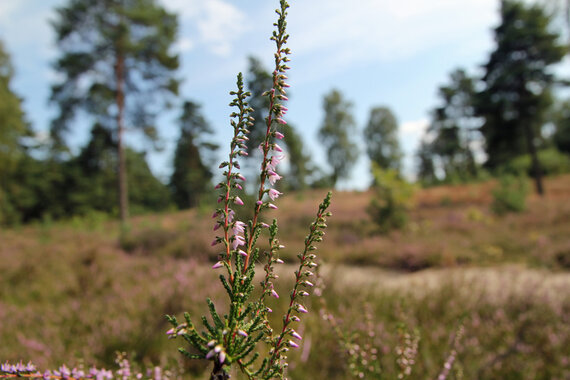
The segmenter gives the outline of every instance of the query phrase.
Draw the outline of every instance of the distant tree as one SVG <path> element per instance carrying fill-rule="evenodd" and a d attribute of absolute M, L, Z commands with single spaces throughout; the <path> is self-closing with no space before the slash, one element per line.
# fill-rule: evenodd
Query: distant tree
<path fill-rule="evenodd" d="M 174 201 L 179 208 L 189 208 L 197 205 L 199 200 L 202 195 L 211 189 L 211 183 L 212 173 L 204 159 L 205 151 L 214 151 L 218 146 L 209 142 L 203 140 L 204 135 L 213 133 L 212 129 L 201 113 L 199 105 L 191 101 L 184 101 L 183 108 L 179 121 L 181 132 L 176 148 L 174 156 L 173 165 L 174 169 L 169 182 L 169 187 L 173 195 Z"/>
<path fill-rule="evenodd" d="M 22 108 L 22 99 L 11 90 L 11 83 L 14 73 L 9 54 L 5 49 L 4 44 L 0 40 L 0 225 L 9 224 L 20 221 L 22 215 L 18 205 L 22 200 L 17 199 L 25 190 L 18 184 L 14 182 L 16 176 L 20 175 L 19 171 L 23 168 L 21 162 L 27 158 L 27 153 L 23 139 L 32 135 L 32 131 Z"/>
<path fill-rule="evenodd" d="M 474 102 L 475 98 L 475 87 L 473 78 L 469 77 L 463 69 L 457 69 L 450 74 L 450 84 L 439 88 L 438 94 L 441 100 L 442 104 L 433 110 L 431 123 L 427 132 L 435 137 L 431 144 L 431 152 L 437 156 L 448 180 L 452 178 L 465 180 L 477 176 L 477 168 L 472 147 L 472 143 L 480 138 L 479 121 L 475 114 Z"/>
<path fill-rule="evenodd" d="M 284 133 L 284 141 L 288 155 L 289 170 L 288 174 L 285 178 L 286 182 L 290 189 L 295 190 L 302 190 L 308 187 L 308 178 L 313 171 L 310 155 L 305 150 L 302 137 L 298 134 L 292 124 L 289 123 Z"/>
<path fill-rule="evenodd" d="M 14 70 L 8 53 L 5 49 L 3 42 L 0 40 L 0 174 L 3 174 L 13 166 L 19 158 L 26 154 L 26 150 L 23 143 L 23 139 L 32 135 L 31 127 L 26 120 L 22 105 L 22 99 L 11 90 L 11 83 L 14 74 Z"/>
<path fill-rule="evenodd" d="M 66 216 L 87 214 L 92 211 L 98 211 L 113 214 L 118 212 L 116 204 L 117 195 L 116 178 L 116 170 L 118 158 L 116 144 L 111 132 L 102 125 L 95 124 L 91 131 L 91 138 L 78 155 L 67 162 L 62 164 L 65 168 L 64 172 L 65 194 L 64 204 Z M 158 211 L 166 209 L 170 203 L 170 195 L 167 187 L 154 176 L 147 164 L 144 153 L 138 152 L 126 147 L 125 153 L 127 163 L 130 168 L 127 180 L 138 185 L 129 187 L 129 197 L 131 205 L 135 212 Z"/>
<path fill-rule="evenodd" d="M 62 55 L 55 64 L 56 69 L 62 76 L 62 80 L 52 87 L 51 101 L 59 106 L 59 116 L 52 122 L 51 131 L 55 149 L 63 149 L 65 145 L 63 133 L 68 130 L 75 115 L 80 109 L 90 114 L 98 125 L 111 131 L 117 148 L 117 162 L 119 202 L 119 216 L 124 223 L 128 217 L 128 197 L 126 160 L 124 145 L 124 133 L 127 128 L 137 128 L 151 139 L 156 139 L 158 134 L 154 123 L 155 117 L 165 104 L 158 100 L 165 99 L 166 95 L 177 93 L 178 80 L 172 75 L 179 65 L 178 56 L 171 53 L 172 46 L 175 41 L 178 25 L 176 16 L 167 12 L 156 0 L 69 0 L 66 6 L 57 8 L 57 17 L 53 24 L 56 34 L 56 40 Z"/>
<path fill-rule="evenodd" d="M 543 194 L 542 176 L 537 154 L 537 143 L 539 139 L 545 111 L 551 104 L 551 89 L 555 76 L 548 70 L 552 65 L 560 61 L 565 53 L 565 47 L 558 44 L 558 35 L 549 30 L 550 19 L 539 5 L 530 5 L 520 2 L 505 0 L 501 1 L 501 24 L 494 30 L 496 46 L 484 68 L 483 84 L 485 88 L 478 94 L 477 113 L 484 118 L 482 132 L 485 138 L 485 146 L 488 159 L 486 165 L 493 170 L 516 156 L 527 152 L 531 155 L 537 193 Z"/>
<path fill-rule="evenodd" d="M 359 152 L 358 147 L 354 139 L 356 135 L 356 125 L 352 113 L 352 103 L 344 99 L 341 93 L 337 90 L 332 90 L 329 94 L 325 95 L 323 104 L 324 114 L 324 119 L 318 134 L 327 152 L 328 162 L 332 169 L 331 180 L 332 186 L 336 185 L 337 181 L 348 176 L 358 157 Z"/>
<path fill-rule="evenodd" d="M 370 115 L 368 123 L 364 130 L 364 134 L 367 152 L 371 162 L 375 163 L 382 169 L 392 169 L 399 173 L 401 168 L 401 160 L 403 155 L 399 145 L 398 134 L 398 123 L 396 118 L 392 112 L 388 107 L 375 107 L 370 111 Z"/>
<path fill-rule="evenodd" d="M 554 112 L 554 120 L 553 120 L 556 129 L 553 137 L 554 143 L 557 149 L 567 154 L 570 154 L 570 99 L 559 103 Z"/>
<path fill-rule="evenodd" d="M 425 140 L 421 140 L 420 144 L 416 153 L 417 163 L 417 177 L 419 181 L 425 185 L 433 185 L 439 181 L 436 173 L 434 159 L 434 155 L 432 149 L 432 144 Z"/>

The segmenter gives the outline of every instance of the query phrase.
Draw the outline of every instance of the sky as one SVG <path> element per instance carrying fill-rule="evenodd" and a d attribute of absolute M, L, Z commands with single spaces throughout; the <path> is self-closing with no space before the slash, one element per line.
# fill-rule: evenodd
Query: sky
<path fill-rule="evenodd" d="M 336 88 L 351 102 L 359 131 L 365 127 L 371 107 L 388 106 L 398 119 L 400 143 L 406 155 L 404 166 L 407 174 L 412 175 L 415 165 L 413 155 L 429 121 L 430 110 L 438 105 L 437 88 L 447 83 L 450 72 L 459 67 L 476 74 L 494 46 L 492 30 L 498 23 L 499 0 L 359 0 L 352 2 L 344 0 L 291 0 L 288 19 L 289 46 L 292 51 L 289 74 L 290 92 L 287 120 L 296 127 L 315 163 L 327 172 L 326 152 L 319 142 L 317 133 L 323 118 L 322 104 L 324 95 Z M 273 42 L 269 40 L 276 17 L 274 11 L 279 1 L 255 0 L 161 0 L 166 8 L 179 14 L 180 30 L 175 49 L 181 56 L 179 75 L 183 80 L 181 91 L 183 97 L 200 103 L 204 115 L 216 132 L 214 139 L 221 147 L 220 154 L 227 154 L 232 129 L 229 125 L 229 91 L 234 90 L 237 72 L 247 72 L 247 56 L 257 56 L 270 70 L 273 59 Z M 50 87 L 59 77 L 50 67 L 59 55 L 50 23 L 55 17 L 54 7 L 67 4 L 67 0 L 0 0 L 0 37 L 6 45 L 16 71 L 12 86 L 14 91 L 24 99 L 24 109 L 35 130 L 44 134 L 57 110 L 48 103 Z M 154 173 L 164 180 L 170 175 L 172 157 L 179 130 L 176 124 L 177 112 L 165 112 L 161 118 L 159 128 L 165 147 L 164 151 L 149 154 L 149 162 Z M 370 183 L 370 171 L 363 141 L 359 133 L 360 158 L 349 179 L 339 184 L 340 189 L 365 189 Z M 86 142 L 88 130 L 84 127 L 69 139 L 76 149 Z M 137 147 L 141 142 L 131 137 L 131 144 Z"/>

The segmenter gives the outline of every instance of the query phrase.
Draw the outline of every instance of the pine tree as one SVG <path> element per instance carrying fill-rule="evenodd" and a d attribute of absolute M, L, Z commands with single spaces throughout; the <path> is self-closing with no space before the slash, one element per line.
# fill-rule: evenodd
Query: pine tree
<path fill-rule="evenodd" d="M 211 189 L 211 183 L 212 173 L 205 161 L 204 157 L 207 151 L 212 151 L 218 148 L 217 145 L 211 143 L 203 140 L 204 134 L 211 134 L 213 130 L 201 113 L 199 105 L 191 101 L 186 101 L 183 105 L 183 109 L 179 121 L 181 129 L 181 133 L 175 151 L 173 163 L 174 170 L 171 176 L 169 186 L 173 195 L 174 201 L 179 208 L 189 208 L 197 205 L 201 196 Z"/>
<path fill-rule="evenodd" d="M 530 153 L 538 194 L 543 193 L 540 167 L 537 154 L 537 141 L 541 138 L 540 134 L 545 112 L 551 104 L 551 88 L 555 77 L 550 71 L 551 66 L 562 60 L 566 48 L 558 43 L 558 35 L 549 30 L 550 19 L 539 5 L 527 5 L 518 1 L 505 0 L 501 1 L 501 23 L 494 31 L 496 46 L 484 67 L 485 73 L 483 77 L 484 89 L 478 95 L 477 108 L 478 114 L 484 118 L 483 131 L 488 159 L 486 165 L 493 170 L 520 154 Z"/>
<path fill-rule="evenodd" d="M 69 0 L 67 5 L 57 9 L 57 18 L 53 24 L 61 56 L 55 64 L 55 68 L 62 76 L 62 80 L 52 87 L 51 100 L 59 106 L 59 116 L 52 122 L 51 129 L 55 150 L 60 151 L 65 148 L 64 135 L 70 128 L 75 115 L 81 109 L 91 116 L 97 124 L 111 131 L 117 147 L 118 162 L 119 214 L 123 224 L 128 220 L 128 196 L 124 134 L 127 129 L 135 128 L 140 130 L 151 139 L 157 139 L 155 116 L 166 105 L 164 101 L 169 95 L 177 93 L 178 81 L 173 75 L 179 65 L 178 56 L 169 52 L 176 37 L 178 25 L 176 16 L 169 13 L 154 0 Z"/>

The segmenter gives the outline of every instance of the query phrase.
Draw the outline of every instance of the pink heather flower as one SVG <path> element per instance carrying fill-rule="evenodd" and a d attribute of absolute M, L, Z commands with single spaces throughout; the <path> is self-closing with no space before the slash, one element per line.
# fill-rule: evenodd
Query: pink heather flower
<path fill-rule="evenodd" d="M 259 200 L 257 201 L 256 202 L 257 205 L 261 205 L 264 203 L 260 200 Z"/>
<path fill-rule="evenodd" d="M 239 183 L 236 183 L 235 186 L 237 188 L 240 190 L 244 189 L 243 188 Z"/>
<path fill-rule="evenodd" d="M 271 203 L 268 203 L 268 207 L 272 209 L 277 209 L 279 208 L 275 205 Z"/>
<path fill-rule="evenodd" d="M 232 229 L 235 236 L 243 233 L 245 229 L 246 225 L 244 222 L 240 221 L 236 221 L 233 225 Z"/>
<path fill-rule="evenodd" d="M 281 195 L 282 195 L 282 192 L 279 192 L 278 190 L 271 188 L 270 190 L 269 188 L 268 194 L 271 200 L 275 200 L 277 198 Z"/>
<path fill-rule="evenodd" d="M 270 170 L 275 171 L 276 168 L 279 163 L 284 159 L 284 155 L 273 155 L 267 164 L 267 169 Z"/>
<path fill-rule="evenodd" d="M 266 306 L 266 310 L 268 313 L 272 313 L 273 311 L 271 308 L 267 307 Z"/>
<path fill-rule="evenodd" d="M 219 229 L 221 226 L 221 224 L 220 223 L 216 223 L 214 226 L 213 230 L 215 231 Z"/>
<path fill-rule="evenodd" d="M 285 120 L 280 117 L 278 117 L 277 116 L 276 121 L 280 124 L 286 125 L 288 123 Z"/>
<path fill-rule="evenodd" d="M 245 331 L 241 330 L 239 330 L 237 331 L 238 335 L 245 337 L 249 336 L 248 335 Z"/>
<path fill-rule="evenodd" d="M 285 136 L 281 133 L 277 131 L 275 131 L 274 134 L 275 138 L 279 139 L 283 139 L 284 137 Z"/>
<path fill-rule="evenodd" d="M 294 330 L 291 331 L 291 336 L 299 340 L 302 340 L 302 336 L 299 334 Z"/>
<path fill-rule="evenodd" d="M 293 315 L 290 319 L 293 321 L 298 322 L 300 321 L 300 318 L 298 316 Z"/>
<path fill-rule="evenodd" d="M 209 359 L 213 357 L 215 353 L 214 350 L 211 350 L 207 353 L 205 358 L 208 359 Z"/>
<path fill-rule="evenodd" d="M 283 152 L 283 150 L 278 144 L 274 143 L 273 145 L 273 149 L 278 152 Z"/>
<path fill-rule="evenodd" d="M 246 178 L 241 174 L 237 174 L 237 175 L 236 177 L 241 180 L 244 181 L 246 181 Z"/>
<path fill-rule="evenodd" d="M 235 234 L 234 239 L 231 244 L 233 250 L 237 249 L 238 246 L 242 246 L 245 245 L 245 238 L 239 235 L 236 235 Z"/>
<path fill-rule="evenodd" d="M 281 259 L 279 258 L 275 260 L 275 263 L 282 264 L 285 262 Z"/>
<path fill-rule="evenodd" d="M 219 354 L 219 360 L 220 364 L 223 364 L 225 360 L 226 356 L 226 353 L 223 351 L 222 350 Z"/>
<path fill-rule="evenodd" d="M 239 251 L 238 249 L 238 254 L 242 256 L 247 257 L 248 255 L 246 252 L 240 249 Z"/>
<path fill-rule="evenodd" d="M 243 205 L 244 203 L 239 196 L 236 196 L 234 199 L 234 203 L 239 205 Z"/>
<path fill-rule="evenodd" d="M 211 244 L 211 246 L 214 246 L 218 244 L 219 242 L 218 238 L 217 238 L 213 240 Z"/>
<path fill-rule="evenodd" d="M 262 228 L 268 228 L 270 227 L 267 223 L 261 222 L 260 225 Z"/>
<path fill-rule="evenodd" d="M 215 187 L 215 189 L 219 189 L 225 184 L 221 183 L 218 183 Z"/>
<path fill-rule="evenodd" d="M 299 346 L 298 344 L 291 340 L 289 340 L 287 344 L 288 344 L 288 346 L 296 348 L 300 347 Z"/>
<path fill-rule="evenodd" d="M 223 265 L 224 264 L 220 261 L 219 261 L 213 265 L 212 268 L 212 269 L 216 269 L 222 267 Z"/>
<path fill-rule="evenodd" d="M 302 305 L 301 304 L 297 304 L 297 309 L 296 307 L 297 311 L 298 311 L 302 313 L 308 313 L 307 309 Z"/>
<path fill-rule="evenodd" d="M 276 298 L 279 298 L 279 296 L 277 292 L 273 289 L 271 291 L 271 295 Z"/>
<path fill-rule="evenodd" d="M 212 214 L 212 218 L 215 219 L 219 214 L 219 212 L 217 211 Z"/>
<path fill-rule="evenodd" d="M 228 213 L 228 215 L 227 219 L 230 224 L 233 220 L 235 215 L 235 212 L 232 210 L 231 209 Z"/>
<path fill-rule="evenodd" d="M 313 283 L 312 283 L 309 281 L 306 280 L 301 283 L 306 286 L 312 287 L 314 286 Z"/>
<path fill-rule="evenodd" d="M 268 178 L 271 185 L 274 185 L 276 181 L 280 180 L 282 177 L 272 170 L 269 170 L 268 172 L 269 176 Z"/>

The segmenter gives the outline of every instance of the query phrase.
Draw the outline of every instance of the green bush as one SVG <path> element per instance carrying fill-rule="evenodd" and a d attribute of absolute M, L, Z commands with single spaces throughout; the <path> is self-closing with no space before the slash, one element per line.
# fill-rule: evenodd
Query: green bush
<path fill-rule="evenodd" d="M 553 148 L 538 151 L 538 158 L 543 175 L 556 175 L 570 172 L 570 157 Z M 501 167 L 500 170 L 503 173 L 517 175 L 520 173 L 524 173 L 530 176 L 533 175 L 532 168 L 532 164 L 530 155 L 526 154 L 517 157 Z"/>
<path fill-rule="evenodd" d="M 406 226 L 408 219 L 408 213 L 414 192 L 414 186 L 402 179 L 397 171 L 389 169 L 383 169 L 373 163 L 374 190 L 375 188 L 377 197 L 373 198 L 367 210 L 371 218 L 380 228 L 382 232 L 386 232 L 392 229 L 400 229 Z"/>
<path fill-rule="evenodd" d="M 525 210 L 526 206 L 526 197 L 529 191 L 528 179 L 524 176 L 521 175 L 517 176 L 506 174 L 499 178 L 499 185 L 492 191 L 493 197 L 492 210 L 499 215 L 503 215 L 509 212 L 521 212 Z"/>

